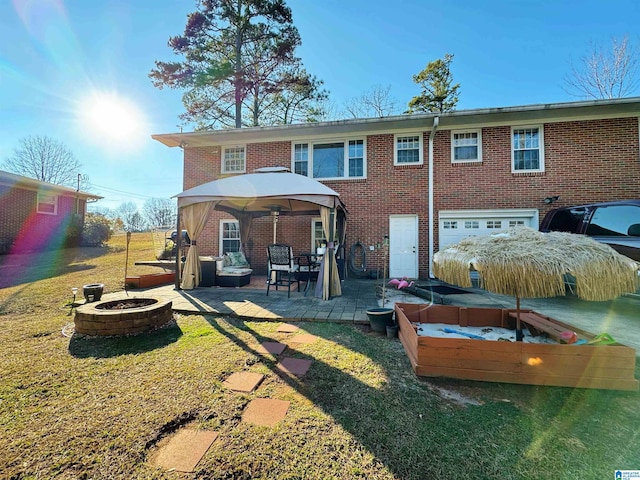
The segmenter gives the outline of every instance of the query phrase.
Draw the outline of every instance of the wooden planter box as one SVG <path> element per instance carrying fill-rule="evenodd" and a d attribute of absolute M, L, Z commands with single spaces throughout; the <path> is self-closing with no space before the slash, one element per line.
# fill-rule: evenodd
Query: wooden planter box
<path fill-rule="evenodd" d="M 171 283 L 175 281 L 175 272 L 167 272 L 163 273 L 159 273 L 131 276 L 127 276 L 125 282 L 128 288 L 147 288 Z"/>
<path fill-rule="evenodd" d="M 636 353 L 634 349 L 620 344 L 604 345 L 544 344 L 419 336 L 413 323 L 441 323 L 455 326 L 485 326 L 515 329 L 515 321 L 512 317 L 514 310 L 491 308 L 473 308 L 439 305 L 395 303 L 395 308 L 400 338 L 416 375 L 430 377 L 446 377 L 471 380 L 553 386 L 558 386 L 638 391 L 640 382 L 634 377 L 635 371 Z M 595 335 L 528 310 L 522 312 L 538 315 L 549 323 L 578 333 L 579 338 L 590 340 Z"/>

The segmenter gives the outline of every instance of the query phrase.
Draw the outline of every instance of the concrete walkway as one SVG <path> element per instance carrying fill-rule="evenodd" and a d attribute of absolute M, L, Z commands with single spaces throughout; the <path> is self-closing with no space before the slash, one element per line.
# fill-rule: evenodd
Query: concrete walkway
<path fill-rule="evenodd" d="M 130 296 L 158 295 L 173 300 L 173 310 L 181 313 L 232 315 L 240 318 L 291 321 L 330 321 L 363 324 L 368 324 L 367 309 L 381 306 L 381 299 L 376 296 L 376 289 L 380 287 L 381 281 L 349 278 L 343 282 L 343 295 L 326 301 L 314 297 L 310 291 L 305 298 L 302 292 L 292 291 L 289 299 L 286 290 L 271 291 L 266 295 L 265 278 L 256 277 L 250 285 L 240 288 L 216 287 L 197 288 L 193 290 L 176 290 L 173 285 L 129 292 Z M 566 296 L 547 299 L 522 299 L 521 308 L 533 310 L 595 334 L 606 332 L 613 336 L 617 341 L 640 351 L 640 298 L 636 296 L 626 296 L 610 302 L 589 302 L 580 300 L 572 294 Z M 492 294 L 480 289 L 466 288 L 464 294 L 434 295 L 435 302 L 463 306 L 515 308 L 515 298 Z M 414 303 L 428 303 L 429 300 L 396 290 L 387 290 L 387 301 L 385 306 L 392 307 L 395 302 Z M 421 285 L 441 285 L 440 282 L 420 281 Z"/>

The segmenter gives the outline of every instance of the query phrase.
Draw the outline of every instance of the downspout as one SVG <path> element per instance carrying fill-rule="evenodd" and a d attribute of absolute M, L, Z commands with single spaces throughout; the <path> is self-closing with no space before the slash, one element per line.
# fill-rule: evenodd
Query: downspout
<path fill-rule="evenodd" d="M 429 139 L 428 154 L 428 205 L 429 227 L 429 250 L 428 254 L 429 266 L 429 277 L 434 279 L 433 271 L 434 239 L 434 157 L 434 150 L 433 148 L 436 131 L 439 125 L 439 117 L 435 116 L 433 119 L 433 125 Z"/>

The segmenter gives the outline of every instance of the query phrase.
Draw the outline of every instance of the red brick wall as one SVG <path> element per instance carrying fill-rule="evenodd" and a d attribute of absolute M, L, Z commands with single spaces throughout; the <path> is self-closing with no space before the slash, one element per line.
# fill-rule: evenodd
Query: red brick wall
<path fill-rule="evenodd" d="M 439 210 L 472 209 L 503 209 L 516 208 L 539 209 L 542 217 L 550 207 L 542 201 L 547 196 L 560 195 L 560 199 L 553 207 L 566 205 L 640 197 L 640 174 L 638 118 L 550 123 L 544 125 L 545 172 L 537 174 L 511 174 L 511 130 L 509 126 L 482 128 L 482 145 L 483 161 L 478 164 L 451 164 L 450 130 L 437 130 L 434 143 L 435 237 L 437 251 L 437 219 Z M 367 136 L 367 179 L 322 182 L 339 193 L 348 210 L 346 251 L 358 240 L 365 245 L 377 245 L 388 232 L 390 214 L 416 214 L 419 219 L 419 276 L 425 278 L 428 274 L 428 132 L 423 133 L 424 166 L 394 166 L 394 137 L 393 133 Z M 185 189 L 220 177 L 220 148 L 186 148 L 184 180 Z M 282 165 L 291 168 L 291 141 L 247 145 L 247 173 L 259 167 Z M 277 240 L 292 244 L 295 251 L 310 251 L 311 217 L 280 217 Z M 272 224 L 270 218 L 254 219 L 251 242 L 247 246 L 252 265 L 258 273 L 266 272 L 266 245 L 272 241 Z M 199 242 L 202 254 L 218 254 L 218 227 L 220 218 L 232 219 L 230 215 L 214 211 L 204 236 Z M 381 266 L 381 250 L 367 251 L 367 267 L 373 270 Z"/>
<path fill-rule="evenodd" d="M 11 251 L 15 253 L 30 251 L 36 251 L 59 246 L 65 241 L 66 228 L 76 210 L 76 198 L 66 196 L 58 196 L 57 215 L 52 215 L 37 213 L 37 191 L 15 187 L 0 186 L 0 243 L 10 242 L 14 244 Z M 79 207 L 81 214 L 85 208 L 85 201 L 81 199 Z"/>
<path fill-rule="evenodd" d="M 437 131 L 434 150 L 435 211 L 463 209 L 500 209 L 517 208 L 540 209 L 540 221 L 549 209 L 563 206 L 640 197 L 640 164 L 638 118 L 548 123 L 543 126 L 544 136 L 545 169 L 544 173 L 526 174 L 511 174 L 511 126 L 482 128 L 482 163 L 452 164 L 450 157 L 450 130 Z M 559 194 L 560 200 L 552 205 L 543 203 L 543 198 Z M 434 233 L 437 252 L 438 226 L 436 220 Z"/>

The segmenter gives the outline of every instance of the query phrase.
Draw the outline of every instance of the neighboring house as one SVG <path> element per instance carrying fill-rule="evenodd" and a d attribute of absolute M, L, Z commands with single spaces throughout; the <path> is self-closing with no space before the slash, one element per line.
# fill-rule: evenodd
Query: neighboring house
<path fill-rule="evenodd" d="M 285 165 L 295 172 L 315 178 L 338 192 L 348 211 L 345 247 L 347 257 L 354 242 L 365 244 L 367 269 L 378 269 L 382 264 L 384 235 L 390 235 L 389 277 L 427 278 L 433 252 L 470 235 L 480 235 L 512 226 L 524 225 L 537 228 L 542 216 L 553 207 L 640 197 L 640 98 L 621 99 L 457 111 L 440 114 L 423 114 L 270 127 L 153 135 L 165 145 L 184 148 L 184 190 L 227 175 L 249 173 L 259 167 Z M 240 247 L 236 220 L 228 215 L 215 210 L 198 244 L 203 254 L 214 254 Z M 293 245 L 295 252 L 311 251 L 322 237 L 319 218 L 279 217 L 278 240 Z M 254 271 L 266 272 L 266 245 L 272 241 L 271 218 L 253 220 L 252 237 L 245 248 Z"/>
<path fill-rule="evenodd" d="M 87 200 L 96 200 L 103 197 L 61 186 L 48 183 L 0 170 L 0 253 L 36 251 L 63 245 L 74 227 L 83 228 Z"/>

